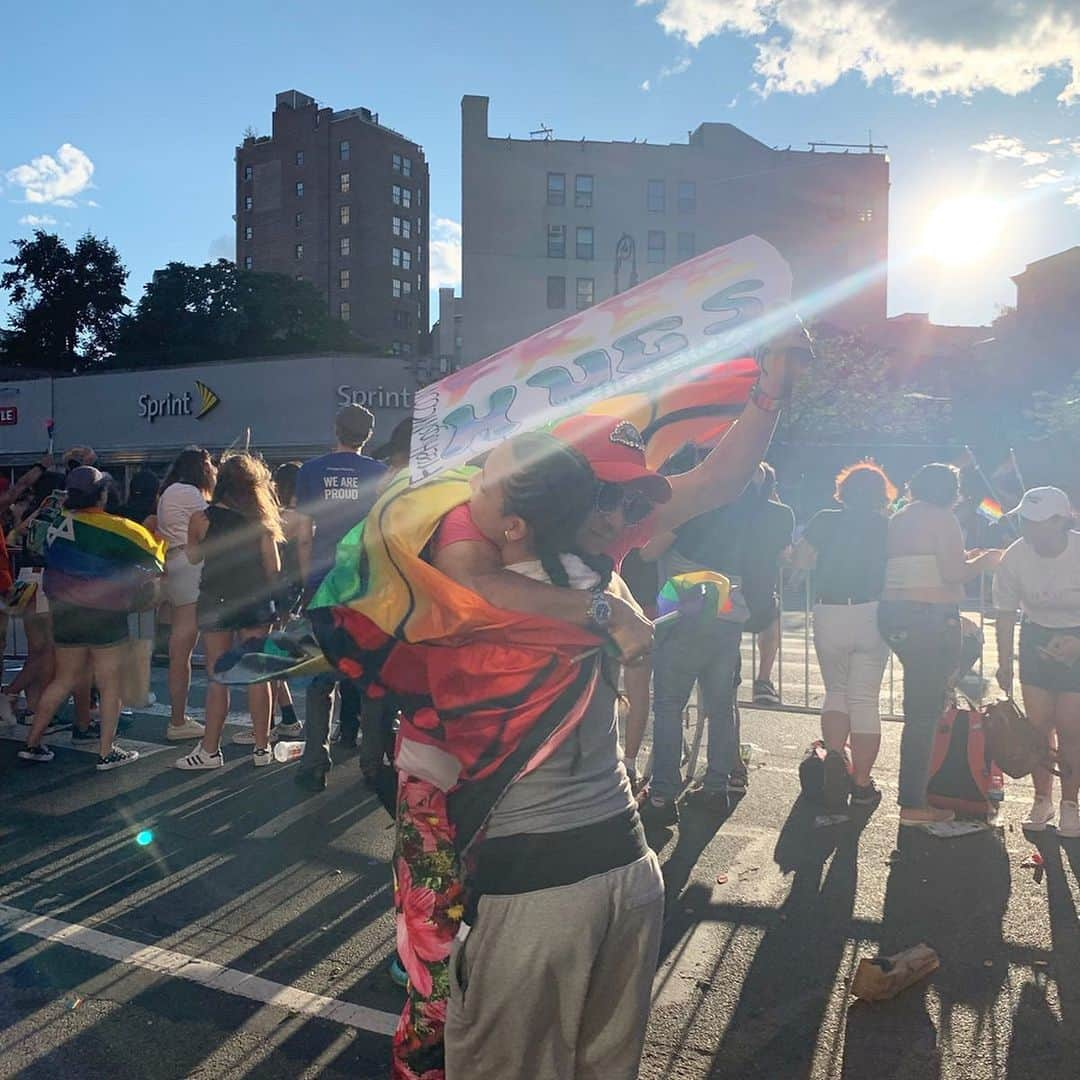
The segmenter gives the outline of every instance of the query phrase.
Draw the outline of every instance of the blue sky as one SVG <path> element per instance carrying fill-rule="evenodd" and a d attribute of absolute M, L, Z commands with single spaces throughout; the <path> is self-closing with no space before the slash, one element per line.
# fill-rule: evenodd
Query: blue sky
<path fill-rule="evenodd" d="M 453 282 L 460 204 L 459 98 L 471 92 L 491 97 L 491 131 L 523 137 L 544 122 L 560 137 L 680 142 L 700 121 L 729 121 L 769 145 L 802 147 L 810 140 L 887 142 L 892 163 L 889 312 L 929 311 L 936 322 L 985 322 L 1016 296 L 1009 278 L 1033 260 L 1080 243 L 1080 86 L 1071 82 L 1071 62 L 1080 67 L 1080 20 L 1073 0 L 848 0 L 844 8 L 835 0 L 568 0 L 397 4 L 328 0 L 293 3 L 103 3 L 51 3 L 47 27 L 41 9 L 20 4 L 5 11 L 5 105 L 0 123 L 0 240 L 29 234 L 36 220 L 72 239 L 86 229 L 113 240 L 131 273 L 128 293 L 135 300 L 153 270 L 171 260 L 197 262 L 232 253 L 233 150 L 248 125 L 267 133 L 276 91 L 297 88 L 336 108 L 368 105 L 387 123 L 425 145 L 432 181 L 433 285 Z M 977 193 L 992 201 L 980 211 L 1001 237 L 974 265 L 946 266 L 922 252 L 927 220 L 939 203 Z"/>

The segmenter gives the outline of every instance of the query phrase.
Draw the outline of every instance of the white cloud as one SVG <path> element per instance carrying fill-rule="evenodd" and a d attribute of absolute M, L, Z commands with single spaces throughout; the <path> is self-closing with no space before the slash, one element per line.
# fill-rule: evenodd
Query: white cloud
<path fill-rule="evenodd" d="M 1065 177 L 1064 170 L 1054 168 L 1047 169 L 1033 175 L 1024 181 L 1024 188 L 1034 188 L 1046 185 L 1051 185 L 1060 183 Z"/>
<path fill-rule="evenodd" d="M 37 204 L 51 204 L 70 207 L 77 205 L 72 199 L 91 186 L 94 166 L 88 155 L 70 143 L 59 146 L 55 156 L 44 154 L 33 159 L 30 163 L 16 166 L 5 173 L 8 182 L 23 188 L 23 196 L 26 202 Z"/>
<path fill-rule="evenodd" d="M 688 70 L 692 62 L 691 58 L 687 56 L 676 60 L 673 64 L 662 67 L 659 74 L 659 78 L 663 79 L 682 74 Z"/>
<path fill-rule="evenodd" d="M 650 80 L 646 79 L 640 85 L 640 89 L 645 92 L 649 92 L 651 88 L 651 84 Z"/>
<path fill-rule="evenodd" d="M 1068 205 L 1080 207 L 1080 190 L 1076 190 L 1065 199 L 1065 204 Z"/>
<path fill-rule="evenodd" d="M 430 286 L 433 291 L 441 287 L 459 287 L 461 282 L 461 255 L 462 227 L 460 223 L 447 218 L 437 218 L 434 223 L 429 253 Z"/>
<path fill-rule="evenodd" d="M 973 144 L 971 148 L 991 155 L 998 158 L 1018 160 L 1026 166 L 1032 166 L 1044 164 L 1051 159 L 1052 154 L 1042 151 L 1029 150 L 1020 139 L 1002 134 L 991 134 L 987 139 L 980 143 Z"/>
<path fill-rule="evenodd" d="M 634 0 L 637 5 L 659 5 L 656 19 L 665 31 L 696 47 L 709 37 L 728 31 L 758 40 L 755 66 L 762 92 L 811 93 L 832 85 L 849 72 L 859 73 L 868 82 L 889 78 L 897 92 L 934 97 L 947 94 L 966 95 L 989 88 L 1013 95 L 1030 90 L 1052 72 L 1064 69 L 1071 78 L 1058 97 L 1065 104 L 1080 103 L 1080 18 L 1074 0 L 974 0 L 943 2 L 939 0 Z"/>
<path fill-rule="evenodd" d="M 35 228 L 58 225 L 58 220 L 48 215 L 43 215 L 27 214 L 19 219 L 19 224 Z"/>

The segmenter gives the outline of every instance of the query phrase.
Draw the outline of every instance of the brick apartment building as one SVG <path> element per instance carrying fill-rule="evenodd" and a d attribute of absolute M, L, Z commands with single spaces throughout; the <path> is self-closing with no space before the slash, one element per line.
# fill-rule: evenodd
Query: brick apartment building
<path fill-rule="evenodd" d="M 795 296 L 827 301 L 824 308 L 807 303 L 806 314 L 852 329 L 875 330 L 886 318 L 889 162 L 881 147 L 853 147 L 848 151 L 772 149 L 728 123 L 702 123 L 680 144 L 557 139 L 549 131 L 528 140 L 489 135 L 487 97 L 467 96 L 462 99 L 462 237 L 465 363 L 478 360 L 611 295 L 693 256 L 754 232 L 774 245 L 792 266 Z"/>
<path fill-rule="evenodd" d="M 426 351 L 429 316 L 428 273 L 429 175 L 421 146 L 380 123 L 378 115 L 365 107 L 335 111 L 292 89 L 277 95 L 270 136 L 248 137 L 236 150 L 236 248 L 238 265 L 246 269 L 291 274 L 314 282 L 326 295 L 329 314 L 348 322 L 355 336 L 375 350 L 414 355 Z"/>

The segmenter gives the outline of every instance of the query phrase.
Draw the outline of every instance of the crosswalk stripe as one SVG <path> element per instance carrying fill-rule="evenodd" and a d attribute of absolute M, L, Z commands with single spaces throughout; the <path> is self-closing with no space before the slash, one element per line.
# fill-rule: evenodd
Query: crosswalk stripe
<path fill-rule="evenodd" d="M 50 943 L 62 945 L 162 975 L 182 979 L 212 989 L 296 1013 L 329 1020 L 355 1029 L 392 1036 L 398 1022 L 398 1015 L 313 993 L 168 949 L 143 944 L 76 924 L 0 904 L 0 927 L 14 933 L 26 934 Z"/>

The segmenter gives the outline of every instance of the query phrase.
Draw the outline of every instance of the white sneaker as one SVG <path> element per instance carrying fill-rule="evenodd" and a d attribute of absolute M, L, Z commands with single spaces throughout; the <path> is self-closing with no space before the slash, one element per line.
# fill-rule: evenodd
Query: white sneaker
<path fill-rule="evenodd" d="M 184 724 L 176 726 L 171 723 L 167 725 L 166 737 L 170 741 L 185 741 L 190 739 L 201 738 L 205 733 L 205 725 L 185 716 Z"/>
<path fill-rule="evenodd" d="M 1075 802 L 1062 800 L 1059 809 L 1059 823 L 1057 829 L 1058 837 L 1073 838 L 1080 837 L 1080 806 Z"/>
<path fill-rule="evenodd" d="M 1021 822 L 1021 826 L 1024 830 L 1037 832 L 1042 831 L 1052 822 L 1055 816 L 1055 807 L 1051 797 L 1036 797 L 1029 812 Z"/>
<path fill-rule="evenodd" d="M 303 727 L 302 722 L 298 721 L 294 723 L 281 722 L 273 728 L 271 734 L 272 738 L 285 736 L 294 737 L 299 736 L 303 734 Z"/>
<path fill-rule="evenodd" d="M 194 752 L 176 761 L 174 767 L 184 770 L 202 770 L 219 768 L 223 766 L 223 755 L 221 749 L 212 754 L 207 754 L 200 744 Z"/>
<path fill-rule="evenodd" d="M 253 729 L 246 728 L 233 735 L 231 739 L 232 744 L 236 745 L 255 746 L 255 738 Z M 277 733 L 272 729 L 269 736 L 271 743 L 277 741 L 278 737 Z"/>
<path fill-rule="evenodd" d="M 273 753 L 269 747 L 263 748 L 256 747 L 253 751 L 253 763 L 254 767 L 261 767 L 270 765 L 273 760 Z"/>

